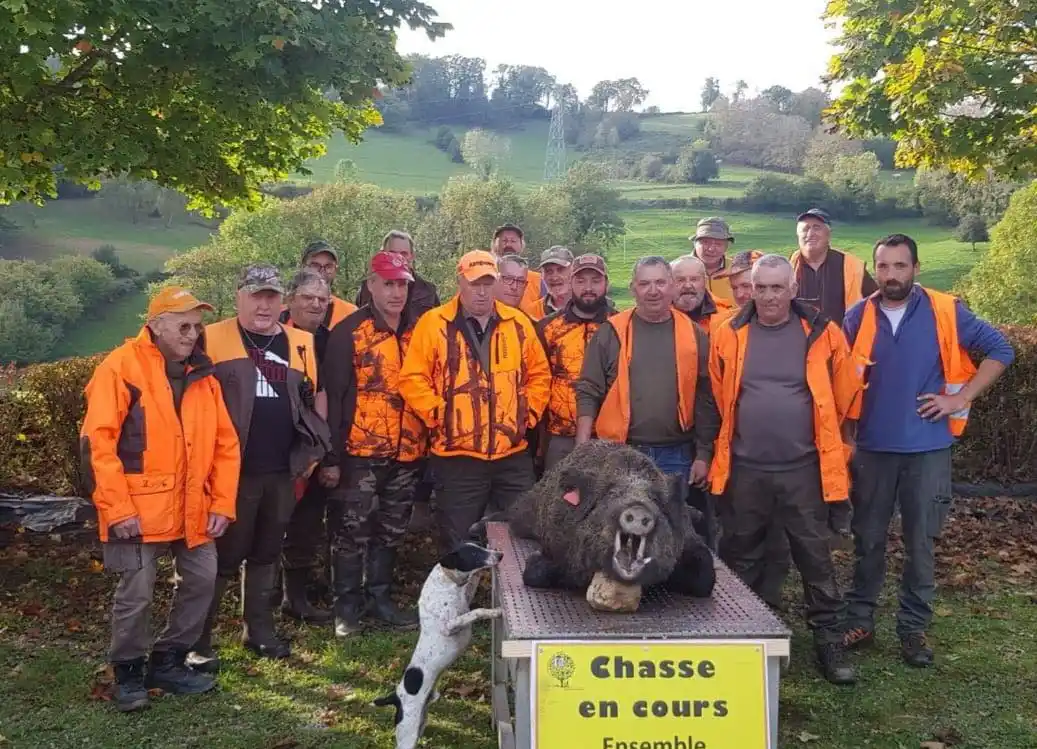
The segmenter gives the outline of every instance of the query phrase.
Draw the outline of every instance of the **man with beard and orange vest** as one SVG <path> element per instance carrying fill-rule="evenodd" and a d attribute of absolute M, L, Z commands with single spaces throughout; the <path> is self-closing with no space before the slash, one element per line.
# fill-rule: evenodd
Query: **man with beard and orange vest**
<path fill-rule="evenodd" d="M 320 472 L 321 482 L 330 488 L 329 505 L 336 637 L 347 637 L 359 631 L 361 617 L 367 610 L 373 617 L 395 627 L 412 627 L 418 622 L 415 613 L 398 611 L 391 597 L 397 554 L 410 519 L 415 490 L 420 478 L 427 446 L 427 432 L 418 415 L 405 404 L 399 392 L 400 372 L 418 314 L 409 291 L 415 280 L 405 259 L 399 254 L 382 250 L 372 257 L 365 285 L 371 301 L 336 327 L 330 337 L 324 375 L 327 382 L 329 417 L 335 448 L 326 458 Z"/>
<path fill-rule="evenodd" d="M 480 520 L 488 508 L 503 512 L 534 484 L 533 462 L 528 450 L 527 431 L 534 428 L 547 407 L 552 379 L 547 359 L 532 322 L 523 312 L 494 300 L 494 291 L 498 278 L 497 259 L 489 252 L 476 250 L 463 255 L 457 266 L 458 293 L 452 300 L 424 314 L 415 328 L 399 379 L 400 394 L 430 429 L 430 460 L 437 498 L 434 517 L 440 550 L 445 554 L 469 536 L 470 528 Z"/>
<path fill-rule="evenodd" d="M 849 416 L 856 421 L 856 452 L 852 465 L 856 566 L 852 590 L 848 595 L 848 628 L 845 641 L 850 648 L 873 642 L 877 599 L 885 579 L 885 552 L 890 519 L 899 505 L 906 558 L 902 575 L 896 627 L 903 659 L 909 666 L 928 667 L 935 661 L 925 633 L 931 621 L 934 592 L 934 544 L 951 504 L 951 448 L 963 432 L 972 402 L 986 392 L 1014 360 L 1013 347 L 999 330 L 974 315 L 953 296 L 914 284 L 919 267 L 917 243 L 907 235 L 895 234 L 877 241 L 873 253 L 879 292 L 849 309 L 842 325 L 856 358 L 867 362 L 866 385 L 852 405 Z M 977 369 L 968 352 L 978 352 L 984 357 Z"/>
<path fill-rule="evenodd" d="M 137 336 L 111 352 L 96 369 L 86 387 L 86 416 L 79 436 L 85 484 L 96 507 L 105 569 L 119 575 L 112 611 L 112 637 L 109 655 L 117 684 L 116 707 L 125 713 L 149 706 L 148 688 L 159 688 L 171 694 L 199 694 L 216 686 L 211 676 L 195 672 L 184 660 L 203 628 L 218 570 L 215 542 L 236 518 L 236 496 L 241 458 L 238 439 L 210 360 L 204 352 L 202 312 L 213 308 L 179 287 L 167 287 L 149 302 L 146 324 Z M 172 555 L 179 576 L 166 626 L 156 642 L 151 642 L 149 622 L 160 557 Z"/>
<path fill-rule="evenodd" d="M 537 326 L 551 369 L 551 394 L 546 413 L 545 428 L 547 443 L 544 468 L 548 470 L 571 452 L 575 443 L 577 412 L 574 386 L 580 376 L 587 345 L 600 327 L 616 311 L 608 297 L 608 271 L 604 259 L 596 254 L 583 254 L 572 261 L 571 296 L 566 306 L 538 322 Z"/>
<path fill-rule="evenodd" d="M 630 286 L 637 305 L 613 316 L 603 323 L 588 345 L 579 380 L 575 384 L 577 408 L 576 444 L 596 438 L 630 445 L 649 456 L 664 473 L 679 475 L 698 490 L 704 487 L 720 421 L 710 385 L 708 365 L 709 339 L 703 330 L 671 304 L 675 292 L 670 264 L 660 256 L 647 256 L 636 261 Z M 701 506 L 701 492 L 691 492 L 688 503 L 695 503 L 703 514 L 707 508 Z M 701 534 L 709 535 L 705 515 L 696 525 Z"/>
<path fill-rule="evenodd" d="M 851 684 L 857 679 L 854 669 L 846 663 L 842 639 L 845 609 L 831 557 L 828 534 L 829 503 L 849 501 L 848 453 L 842 438 L 844 417 L 861 383 L 840 328 L 814 309 L 794 301 L 796 289 L 791 263 L 780 255 L 765 255 L 753 265 L 753 301 L 713 329 L 709 368 L 722 422 L 710 475 L 713 493 L 719 497 L 723 528 L 720 546 L 721 559 L 756 592 L 767 560 L 768 530 L 776 517 L 784 528 L 803 581 L 807 625 L 813 632 L 817 660 L 824 677 L 836 684 Z"/>
<path fill-rule="evenodd" d="M 318 273 L 324 278 L 330 288 L 333 288 L 334 280 L 336 276 L 339 262 L 338 250 L 330 244 L 322 240 L 312 242 L 304 248 L 302 256 L 302 266 Z M 323 325 L 329 332 L 340 322 L 349 315 L 356 311 L 357 306 L 332 294 Z"/>
<path fill-rule="evenodd" d="M 845 312 L 859 300 L 874 293 L 878 288 L 876 282 L 867 271 L 865 263 L 851 254 L 831 247 L 831 219 L 827 212 L 818 208 L 813 208 L 797 216 L 797 235 L 799 248 L 793 253 L 790 260 L 796 275 L 798 301 L 814 307 L 835 323 L 841 325 Z"/>

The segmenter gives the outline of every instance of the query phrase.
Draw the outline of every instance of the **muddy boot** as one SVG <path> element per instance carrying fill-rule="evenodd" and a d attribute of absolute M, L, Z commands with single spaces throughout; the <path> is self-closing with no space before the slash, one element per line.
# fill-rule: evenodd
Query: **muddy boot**
<path fill-rule="evenodd" d="M 847 653 L 841 641 L 821 641 L 815 643 L 815 648 L 819 669 L 823 676 L 831 683 L 839 685 L 853 685 L 857 680 L 855 668 L 847 662 Z"/>
<path fill-rule="evenodd" d="M 332 561 L 333 578 L 335 635 L 339 637 L 348 637 L 361 631 L 360 619 L 364 612 L 363 567 L 362 558 L 359 554 L 347 556 L 336 552 Z"/>
<path fill-rule="evenodd" d="M 296 620 L 308 623 L 321 625 L 330 623 L 334 615 L 329 611 L 316 608 L 309 601 L 307 595 L 308 574 L 310 570 L 305 569 L 283 569 L 283 598 L 280 604 L 283 615 Z"/>
<path fill-rule="evenodd" d="M 195 670 L 185 664 L 186 651 L 156 651 L 152 653 L 146 683 L 147 688 L 156 688 L 175 695 L 186 695 L 201 694 L 212 690 L 216 685 L 213 677 Z"/>
<path fill-rule="evenodd" d="M 276 570 L 275 565 L 255 565 L 246 563 L 244 571 L 243 593 L 244 625 L 243 645 L 260 657 L 279 659 L 287 658 L 290 654 L 290 646 L 278 637 L 275 630 L 273 612 L 270 602 L 271 591 L 274 587 Z"/>
<path fill-rule="evenodd" d="M 367 582 L 367 591 L 371 598 L 370 615 L 396 628 L 411 629 L 418 626 L 418 617 L 416 612 L 402 611 L 397 608 L 391 598 L 392 583 L 397 551 L 393 548 L 378 547 L 368 549 Z"/>
<path fill-rule="evenodd" d="M 116 684 L 116 691 L 115 700 L 117 709 L 122 712 L 130 712 L 139 710 L 149 707 L 150 703 L 145 683 L 145 658 L 139 658 L 129 661 L 112 663 Z"/>
<path fill-rule="evenodd" d="M 204 673 L 215 673 L 219 671 L 220 663 L 212 644 L 212 633 L 217 615 L 224 595 L 231 578 L 220 576 L 216 577 L 213 596 L 203 628 L 202 633 L 198 640 L 187 655 L 186 664 L 196 671 Z"/>

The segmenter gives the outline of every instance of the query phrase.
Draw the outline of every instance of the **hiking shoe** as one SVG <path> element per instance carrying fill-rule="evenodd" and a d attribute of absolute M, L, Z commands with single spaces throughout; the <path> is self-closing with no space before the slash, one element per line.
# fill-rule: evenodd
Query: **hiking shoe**
<path fill-rule="evenodd" d="M 925 633 L 911 633 L 901 637 L 901 656 L 905 663 L 915 668 L 926 668 L 934 665 L 934 652 L 928 645 Z"/>
<path fill-rule="evenodd" d="M 212 690 L 216 685 L 213 677 L 196 671 L 185 664 L 186 653 L 175 651 L 157 651 L 152 653 L 150 670 L 147 675 L 146 684 L 148 688 L 156 688 L 175 695 L 201 694 Z"/>
<path fill-rule="evenodd" d="M 874 644 L 874 631 L 864 627 L 857 627 L 845 631 L 843 637 L 843 645 L 845 649 L 852 650 L 867 647 Z"/>
<path fill-rule="evenodd" d="M 116 682 L 116 689 L 115 700 L 117 709 L 122 712 L 130 712 L 139 710 L 149 707 L 150 703 L 145 683 L 145 658 L 140 658 L 130 661 L 112 663 Z"/>
<path fill-rule="evenodd" d="M 846 662 L 846 650 L 840 642 L 828 642 L 817 645 L 817 656 L 819 668 L 824 677 L 831 683 L 839 685 L 850 685 L 856 683 L 857 678 L 855 668 Z"/>

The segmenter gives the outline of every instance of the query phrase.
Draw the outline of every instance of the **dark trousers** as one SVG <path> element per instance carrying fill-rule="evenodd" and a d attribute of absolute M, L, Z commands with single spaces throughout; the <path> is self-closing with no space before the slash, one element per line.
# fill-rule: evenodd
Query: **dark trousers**
<path fill-rule="evenodd" d="M 695 522 L 694 527 L 710 549 L 716 549 L 717 526 L 715 516 L 715 505 L 712 495 L 697 487 L 689 485 L 692 464 L 695 456 L 694 444 L 689 443 L 673 445 L 655 445 L 633 444 L 632 446 L 649 457 L 664 474 L 681 476 L 685 490 L 685 498 L 687 503 L 702 514 L 702 518 Z"/>
<path fill-rule="evenodd" d="M 849 627 L 873 628 L 877 599 L 885 579 L 888 530 L 895 508 L 899 506 L 906 557 L 900 587 L 896 629 L 899 636 L 926 631 L 931 622 L 933 597 L 935 593 L 934 547 L 951 505 L 951 449 L 909 454 L 871 452 L 858 449 L 853 461 L 853 515 L 852 528 L 855 543 L 856 563 L 852 591 L 847 595 Z"/>
<path fill-rule="evenodd" d="M 342 476 L 339 486 L 328 495 L 328 507 L 332 554 L 337 558 L 360 557 L 369 547 L 398 548 L 408 527 L 413 503 L 413 495 L 423 466 L 418 462 L 402 463 L 396 460 L 350 457 L 342 464 Z"/>
<path fill-rule="evenodd" d="M 434 521 L 440 553 L 445 554 L 469 537 L 469 529 L 488 512 L 505 511 L 535 484 L 531 455 L 526 450 L 510 456 L 491 461 L 467 456 L 431 457 L 435 483 L 435 496 Z"/>
<path fill-rule="evenodd" d="M 420 466 L 418 474 L 419 478 L 413 494 L 413 500 L 414 504 L 427 503 L 430 501 L 434 485 L 431 470 L 428 460 L 421 460 L 419 463 Z"/>
<path fill-rule="evenodd" d="M 245 475 L 240 477 L 236 508 L 237 519 L 229 525 L 224 535 L 216 540 L 218 559 L 218 574 L 222 577 L 234 577 L 243 561 L 258 566 L 272 565 L 277 562 L 281 552 L 285 532 L 296 504 L 293 478 L 288 473 Z"/>
<path fill-rule="evenodd" d="M 838 589 L 831 557 L 828 527 L 828 508 L 823 499 L 819 464 L 815 463 L 804 467 L 779 472 L 761 471 L 736 465 L 732 469 L 722 506 L 724 531 L 720 546 L 720 557 L 758 596 L 768 551 L 768 538 L 773 518 L 780 518 L 789 542 L 792 558 L 803 579 L 807 623 L 817 640 L 829 642 L 842 641 L 844 604 Z"/>
<path fill-rule="evenodd" d="M 308 481 L 304 495 L 295 505 L 284 537 L 282 553 L 282 567 L 286 570 L 311 569 L 319 565 L 322 550 L 327 546 L 325 519 L 327 507 L 327 490 L 321 486 L 315 475 Z"/>
<path fill-rule="evenodd" d="M 571 437 L 555 435 L 548 435 L 548 441 L 545 456 L 545 463 L 544 468 L 545 472 L 551 470 L 555 465 L 566 457 L 575 448 L 575 438 Z"/>

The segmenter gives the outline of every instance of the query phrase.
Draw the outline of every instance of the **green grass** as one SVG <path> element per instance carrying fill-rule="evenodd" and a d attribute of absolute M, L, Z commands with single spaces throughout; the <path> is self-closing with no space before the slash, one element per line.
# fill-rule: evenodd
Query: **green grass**
<path fill-rule="evenodd" d="M 283 625 L 293 639 L 293 657 L 282 663 L 259 662 L 236 644 L 240 625 L 234 599 L 226 601 L 216 634 L 226 666 L 217 692 L 200 697 L 155 699 L 150 712 L 120 716 L 106 700 L 104 665 L 113 577 L 99 571 L 99 547 L 92 537 L 62 540 L 0 531 L 0 675 L 0 745 L 14 749 L 82 746 L 97 749 L 205 747 L 215 749 L 381 749 L 391 745 L 392 711 L 369 703 L 393 687 L 415 643 L 415 635 L 373 631 L 347 643 L 336 641 L 328 629 Z M 944 741 L 954 749 L 1031 749 L 1037 745 L 1037 706 L 1032 678 L 1037 668 L 1037 615 L 1031 574 L 1037 553 L 1026 541 L 1034 525 L 1025 502 L 989 501 L 1013 508 L 1006 516 L 990 511 L 980 520 L 956 507 L 937 553 L 940 581 L 931 636 L 938 664 L 930 670 L 914 670 L 900 663 L 892 623 L 902 548 L 894 532 L 891 547 L 891 577 L 879 605 L 877 647 L 852 657 L 860 672 L 856 687 L 835 687 L 822 680 L 813 665 L 811 641 L 803 623 L 798 579 L 793 574 L 785 593 L 791 609 L 785 617 L 794 631 L 790 669 L 781 682 L 780 746 L 831 749 L 917 749 L 923 741 Z M 444 698 L 432 706 L 425 749 L 483 749 L 497 744 L 490 726 L 489 683 L 490 647 L 485 626 L 477 626 L 473 645 L 440 683 Z M 406 546 L 402 590 L 410 602 L 434 556 L 425 538 L 415 538 Z M 156 622 L 166 614 L 171 567 L 160 570 Z M 849 570 L 846 552 L 835 553 L 844 584 Z M 973 582 L 947 587 L 957 572 L 970 574 Z"/>
<path fill-rule="evenodd" d="M 160 270 L 166 259 L 177 251 L 203 243 L 211 233 L 207 228 L 184 221 L 167 227 L 163 220 L 141 219 L 136 225 L 125 217 L 113 212 L 97 198 L 91 199 L 51 201 L 42 206 L 19 204 L 9 207 L 6 214 L 22 228 L 8 235 L 0 252 L 0 257 L 45 260 L 67 253 L 89 254 L 101 245 L 112 244 L 118 249 L 120 258 L 125 264 L 141 272 Z"/>
<path fill-rule="evenodd" d="M 415 130 L 407 135 L 382 133 L 375 129 L 366 132 L 362 143 L 354 146 L 337 133 L 329 142 L 326 155 L 307 164 L 314 174 L 300 178 L 317 183 L 333 182 L 336 165 L 342 159 L 352 159 L 357 165 L 360 179 L 392 189 L 419 194 L 438 193 L 451 176 L 465 174 L 471 170 L 466 165 L 453 163 L 447 154 L 435 148 L 431 141 L 437 132 L 437 128 Z M 542 182 L 547 139 L 548 123 L 533 122 L 520 129 L 495 131 L 497 135 L 510 141 L 510 153 L 501 170 L 522 187 Z M 457 138 L 462 141 L 468 128 L 461 126 L 450 126 Z"/>
<path fill-rule="evenodd" d="M 127 338 L 136 334 L 143 324 L 141 314 L 145 311 L 148 301 L 146 292 L 142 290 L 125 296 L 111 303 L 93 317 L 83 320 L 59 341 L 52 356 L 53 360 L 73 356 L 87 356 L 113 348 Z"/>
<path fill-rule="evenodd" d="M 974 252 L 971 245 L 956 241 L 947 229 L 929 225 L 920 219 L 895 219 L 865 224 L 847 224 L 836 222 L 833 227 L 832 244 L 867 261 L 870 269 L 872 247 L 877 239 L 894 232 L 907 233 L 918 242 L 922 269 L 917 281 L 933 288 L 947 290 L 983 256 L 985 245 L 978 245 Z M 622 304 L 630 298 L 626 286 L 634 263 L 638 257 L 655 253 L 670 259 L 692 251 L 688 238 L 698 221 L 706 213 L 676 210 L 653 209 L 624 212 L 627 235 L 607 254 L 614 298 Z M 737 240 L 730 252 L 753 249 L 790 255 L 797 247 L 794 216 L 750 213 L 726 213 L 722 216 L 728 221 Z"/>
<path fill-rule="evenodd" d="M 741 197 L 750 183 L 757 178 L 774 172 L 746 167 L 726 166 L 721 167 L 719 177 L 703 185 L 685 184 L 672 185 L 632 181 L 621 181 L 616 184 L 624 198 L 632 200 L 665 199 L 684 199 L 696 197 L 725 198 Z"/>

